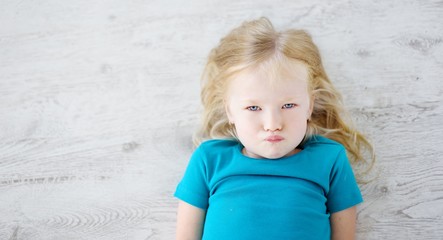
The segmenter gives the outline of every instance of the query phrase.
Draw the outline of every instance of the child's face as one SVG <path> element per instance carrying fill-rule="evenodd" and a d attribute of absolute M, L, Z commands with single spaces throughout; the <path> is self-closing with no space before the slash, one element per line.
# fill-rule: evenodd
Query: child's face
<path fill-rule="evenodd" d="M 250 69 L 242 72 L 235 76 L 229 84 L 226 98 L 227 102 L 226 109 L 229 120 L 234 124 L 240 142 L 244 145 L 243 154 L 250 157 L 257 158 L 266 158 L 273 159 L 291 155 L 297 153 L 296 147 L 300 144 L 305 135 L 307 127 L 307 122 L 312 111 L 312 100 L 308 91 L 308 74 L 305 66 L 298 63 L 293 63 L 290 71 L 285 71 L 279 75 L 272 83 L 266 78 L 270 75 L 256 69 Z"/>

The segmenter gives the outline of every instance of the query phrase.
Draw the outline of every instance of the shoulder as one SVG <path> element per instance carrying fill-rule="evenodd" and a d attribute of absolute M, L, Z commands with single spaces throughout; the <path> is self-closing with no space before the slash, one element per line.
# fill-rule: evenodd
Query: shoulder
<path fill-rule="evenodd" d="M 238 149 L 239 149 L 240 144 L 237 140 L 223 139 L 206 140 L 198 146 L 194 153 L 191 161 L 197 162 L 204 168 L 209 182 L 223 169 L 227 167 L 235 160 L 239 153 Z"/>
<path fill-rule="evenodd" d="M 308 148 L 321 149 L 330 150 L 343 151 L 345 150 L 344 146 L 340 143 L 320 135 L 314 135 L 307 139 L 303 145 L 304 148 Z"/>
<path fill-rule="evenodd" d="M 240 144 L 239 142 L 233 139 L 210 139 L 212 140 L 207 140 L 201 143 L 197 148 L 195 152 L 201 155 L 206 159 L 210 159 L 219 158 L 219 156 L 234 155 L 235 155 L 237 151 L 235 151 L 239 148 Z"/>
<path fill-rule="evenodd" d="M 304 151 L 308 153 L 311 159 L 316 159 L 321 162 L 330 164 L 334 165 L 338 161 L 347 160 L 347 156 L 345 147 L 340 143 L 322 136 L 318 135 L 314 135 L 308 139 L 303 145 Z"/>
<path fill-rule="evenodd" d="M 211 139 L 203 142 L 198 146 L 198 149 L 222 149 L 227 148 L 234 147 L 238 146 L 239 142 L 233 139 Z"/>

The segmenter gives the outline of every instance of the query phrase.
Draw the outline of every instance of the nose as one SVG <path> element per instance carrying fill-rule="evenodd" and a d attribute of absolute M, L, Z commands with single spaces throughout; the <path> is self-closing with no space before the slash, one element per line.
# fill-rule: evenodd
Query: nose
<path fill-rule="evenodd" d="M 265 113 L 265 114 L 263 122 L 263 127 L 265 131 L 269 131 L 273 132 L 276 131 L 280 131 L 282 128 L 283 123 L 282 118 L 280 111 L 276 110 L 272 110 L 274 111 L 269 111 Z"/>

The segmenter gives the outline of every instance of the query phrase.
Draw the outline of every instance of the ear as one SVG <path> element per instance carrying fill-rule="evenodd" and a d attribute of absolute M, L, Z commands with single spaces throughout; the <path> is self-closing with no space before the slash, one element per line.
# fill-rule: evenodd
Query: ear
<path fill-rule="evenodd" d="M 234 119 L 230 110 L 228 102 L 225 100 L 224 102 L 225 112 L 227 116 L 229 123 L 234 123 Z"/>
<path fill-rule="evenodd" d="M 310 102 L 308 111 L 307 115 L 307 119 L 310 119 L 313 112 L 315 101 L 315 96 L 312 94 L 310 98 Z"/>

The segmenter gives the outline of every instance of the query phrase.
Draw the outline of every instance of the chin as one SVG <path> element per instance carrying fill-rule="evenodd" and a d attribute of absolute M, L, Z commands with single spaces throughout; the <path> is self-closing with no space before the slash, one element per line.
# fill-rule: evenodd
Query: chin
<path fill-rule="evenodd" d="M 269 159 L 276 159 L 281 158 L 286 156 L 286 154 L 278 153 L 274 153 L 276 154 L 268 154 L 267 156 L 263 156 L 266 158 Z"/>
<path fill-rule="evenodd" d="M 291 150 L 287 152 L 286 151 L 284 152 L 277 152 L 269 154 L 267 154 L 269 155 L 264 157 L 271 159 L 276 159 L 280 158 L 287 157 L 291 156 L 297 153 L 297 152 L 294 147 L 294 149 Z"/>

